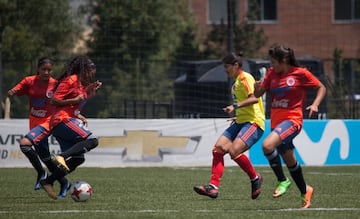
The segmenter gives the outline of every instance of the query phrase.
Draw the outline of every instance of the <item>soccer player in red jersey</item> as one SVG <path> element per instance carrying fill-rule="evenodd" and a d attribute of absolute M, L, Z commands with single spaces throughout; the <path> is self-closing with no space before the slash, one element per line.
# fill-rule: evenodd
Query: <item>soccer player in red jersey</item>
<path fill-rule="evenodd" d="M 218 139 L 213 148 L 212 153 L 213 155 L 210 184 L 206 185 L 195 186 L 194 191 L 201 195 L 204 195 L 213 198 L 217 198 L 221 178 L 224 172 L 224 157 L 228 152 L 231 157 L 248 176 L 251 182 L 251 198 L 256 199 L 260 194 L 261 190 L 262 176 L 256 172 L 248 157 L 243 153 L 250 148 L 260 139 L 263 134 L 265 126 L 265 116 L 261 98 L 254 97 L 254 85 L 255 81 L 252 75 L 242 70 L 242 65 L 243 61 L 242 55 L 238 55 L 231 53 L 222 59 L 226 73 L 235 80 L 231 90 L 233 98 L 233 103 L 222 110 L 229 114 L 235 112 L 236 118 Z"/>
<path fill-rule="evenodd" d="M 38 174 L 34 189 L 37 190 L 41 188 L 40 184 L 40 180 L 46 178 L 47 174 L 38 158 L 40 157 L 50 171 L 53 172 L 56 167 L 51 160 L 49 149 L 48 137 L 49 135 L 49 122 L 54 108 L 50 103 L 50 99 L 52 98 L 54 89 L 57 83 L 57 81 L 51 76 L 53 71 L 53 61 L 49 58 L 45 57 L 40 59 L 39 59 L 37 67 L 37 75 L 28 76 L 21 80 L 18 84 L 8 91 L 8 96 L 18 95 L 17 96 L 27 95 L 29 99 L 29 124 L 30 130 L 20 141 L 20 148 L 24 155 L 27 157 Z M 59 181 L 61 185 L 61 190 L 58 196 L 61 197 L 65 197 L 69 183 L 66 178 L 60 178 Z M 34 145 L 35 150 L 31 147 Z"/>
<path fill-rule="evenodd" d="M 313 74 L 306 69 L 299 66 L 295 58 L 294 51 L 281 45 L 273 45 L 268 52 L 272 66 L 267 72 L 262 82 L 259 81 L 255 83 L 255 96 L 259 97 L 268 91 L 271 98 L 271 128 L 272 132 L 266 137 L 262 144 L 263 151 L 271 167 L 277 178 L 278 182 L 273 197 L 279 197 L 285 193 L 291 184 L 291 181 L 284 174 L 279 156 L 281 155 L 292 177 L 301 193 L 302 208 L 310 208 L 313 189 L 310 185 L 306 184 L 303 176 L 301 167 L 295 156 L 293 140 L 300 132 L 303 124 L 303 107 L 306 97 L 306 91 L 309 89 L 317 89 L 317 94 L 311 105 L 306 107 L 309 112 L 309 119 L 313 114 L 318 112 L 318 107 L 326 93 L 326 88 Z"/>
<path fill-rule="evenodd" d="M 98 145 L 98 138 L 86 127 L 87 123 L 85 118 L 80 113 L 88 98 L 95 95 L 96 90 L 101 87 L 101 82 L 97 81 L 94 82 L 96 67 L 92 60 L 84 56 L 78 56 L 70 60 L 67 65 L 64 73 L 58 78 L 59 83 L 52 98 L 51 102 L 55 107 L 50 123 L 51 134 L 56 138 L 59 143 L 62 152 L 58 155 L 54 155 L 52 159 L 62 170 L 54 172 L 44 180 L 40 181 L 41 185 L 51 198 L 57 199 L 53 188 L 53 182 L 58 179 L 73 171 L 85 161 L 84 154 L 94 148 Z"/>

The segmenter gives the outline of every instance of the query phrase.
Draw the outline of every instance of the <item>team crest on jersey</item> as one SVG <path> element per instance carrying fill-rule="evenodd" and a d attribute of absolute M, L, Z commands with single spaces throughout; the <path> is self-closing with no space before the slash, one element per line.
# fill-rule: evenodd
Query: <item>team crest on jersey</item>
<path fill-rule="evenodd" d="M 293 86 L 295 83 L 295 79 L 290 77 L 290 78 L 287 79 L 286 82 L 288 86 Z"/>
<path fill-rule="evenodd" d="M 52 98 L 54 93 L 52 90 L 47 90 L 46 95 L 47 98 Z"/>

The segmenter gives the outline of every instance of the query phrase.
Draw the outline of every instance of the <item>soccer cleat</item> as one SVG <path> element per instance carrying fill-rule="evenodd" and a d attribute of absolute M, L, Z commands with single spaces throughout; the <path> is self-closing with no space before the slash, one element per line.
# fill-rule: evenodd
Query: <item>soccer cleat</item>
<path fill-rule="evenodd" d="M 40 180 L 41 187 L 43 188 L 50 198 L 51 198 L 55 200 L 57 199 L 57 197 L 52 184 L 48 184 L 45 179 L 44 180 Z"/>
<path fill-rule="evenodd" d="M 46 170 L 43 175 L 38 175 L 37 180 L 34 186 L 34 190 L 38 190 L 42 188 L 41 187 L 40 181 L 46 179 L 47 175 L 47 174 Z"/>
<path fill-rule="evenodd" d="M 218 194 L 218 189 L 216 189 L 211 185 L 202 185 L 198 186 L 194 186 L 194 191 L 199 194 L 202 195 L 207 196 L 214 199 L 217 198 Z"/>
<path fill-rule="evenodd" d="M 277 186 L 273 195 L 274 198 L 280 197 L 282 195 L 286 193 L 291 184 L 291 182 L 287 177 L 285 181 L 279 181 L 277 184 Z"/>
<path fill-rule="evenodd" d="M 61 169 L 68 173 L 70 170 L 66 163 L 65 159 L 63 159 L 65 158 L 59 155 L 52 155 L 51 158 L 54 163 Z"/>
<path fill-rule="evenodd" d="M 59 198 L 65 198 L 67 194 L 67 191 L 69 191 L 71 186 L 71 184 L 68 180 L 66 183 L 61 185 L 59 194 L 56 196 Z"/>
<path fill-rule="evenodd" d="M 307 186 L 307 190 L 306 194 L 302 194 L 301 197 L 302 204 L 301 208 L 304 209 L 309 208 L 311 204 L 311 200 L 313 193 L 313 187 L 312 187 L 308 185 Z"/>
<path fill-rule="evenodd" d="M 261 191 L 261 186 L 263 179 L 263 177 L 259 174 L 257 174 L 258 178 L 252 181 L 251 182 L 251 186 L 252 190 L 251 197 L 253 199 L 255 199 L 260 195 Z"/>

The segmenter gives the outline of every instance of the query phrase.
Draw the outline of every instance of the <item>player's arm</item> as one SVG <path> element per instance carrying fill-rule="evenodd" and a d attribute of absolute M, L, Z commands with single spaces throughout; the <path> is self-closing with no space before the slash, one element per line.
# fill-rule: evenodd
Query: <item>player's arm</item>
<path fill-rule="evenodd" d="M 50 102 L 50 103 L 55 106 L 59 106 L 72 105 L 79 104 L 85 99 L 83 95 L 84 94 L 79 94 L 79 95 L 73 98 L 66 98 L 68 94 L 68 91 L 71 90 L 71 84 L 70 84 L 66 82 L 62 82 L 64 83 L 60 83 L 56 89 L 55 93 Z"/>
<path fill-rule="evenodd" d="M 55 106 L 59 106 L 72 105 L 79 104 L 85 99 L 83 95 L 81 94 L 76 97 L 67 99 L 59 99 L 55 97 L 52 98 L 50 102 L 51 104 Z"/>
<path fill-rule="evenodd" d="M 7 96 L 10 97 L 16 94 L 16 90 L 13 88 L 9 90 L 8 91 Z"/>
<path fill-rule="evenodd" d="M 85 126 L 88 126 L 88 123 L 86 117 L 79 113 L 77 116 L 77 118 L 81 120 Z"/>
<path fill-rule="evenodd" d="M 235 109 L 242 107 L 244 107 L 258 103 L 259 99 L 255 97 L 255 95 L 254 94 L 250 94 L 247 99 L 243 100 L 228 106 L 224 108 L 223 107 L 224 112 L 228 113 L 232 113 Z"/>
<path fill-rule="evenodd" d="M 19 96 L 27 94 L 30 82 L 28 78 L 25 78 L 22 80 L 7 92 L 7 96 L 10 97 L 15 95 Z"/>
<path fill-rule="evenodd" d="M 326 87 L 320 82 L 318 86 L 315 88 L 317 91 L 316 97 L 315 98 L 313 102 L 310 106 L 306 107 L 306 110 L 309 110 L 309 118 L 311 118 L 313 114 L 318 112 L 318 107 L 325 96 L 326 92 Z"/>
<path fill-rule="evenodd" d="M 261 97 L 266 91 L 265 88 L 261 86 L 262 81 L 261 83 L 261 81 L 256 81 L 254 84 L 254 96 L 257 98 Z"/>

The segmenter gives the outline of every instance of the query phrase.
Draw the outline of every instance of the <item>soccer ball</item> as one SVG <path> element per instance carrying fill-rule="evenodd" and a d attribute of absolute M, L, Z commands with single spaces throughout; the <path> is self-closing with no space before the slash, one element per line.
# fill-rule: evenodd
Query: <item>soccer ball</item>
<path fill-rule="evenodd" d="M 92 187 L 87 182 L 83 181 L 77 181 L 71 185 L 70 190 L 70 194 L 72 199 L 77 202 L 84 202 L 88 200 L 91 197 L 92 193 Z"/>

